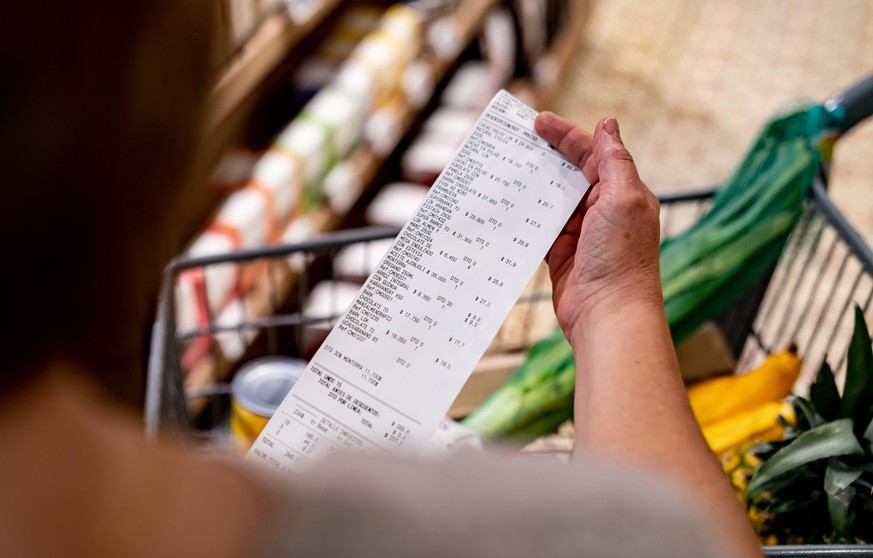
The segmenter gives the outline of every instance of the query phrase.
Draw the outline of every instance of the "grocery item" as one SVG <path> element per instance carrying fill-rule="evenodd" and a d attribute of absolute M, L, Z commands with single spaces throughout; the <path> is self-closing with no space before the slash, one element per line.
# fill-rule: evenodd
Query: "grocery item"
<path fill-rule="evenodd" d="M 320 91 L 310 102 L 298 118 L 314 119 L 328 130 L 328 138 L 331 143 L 328 149 L 332 151 L 336 158 L 343 159 L 360 140 L 363 122 L 365 105 L 361 98 L 334 86 L 327 86 Z"/>
<path fill-rule="evenodd" d="M 214 322 L 219 331 L 212 335 L 223 356 L 230 361 L 236 361 L 241 358 L 248 347 L 255 337 L 256 331 L 251 328 L 242 327 L 246 320 L 246 303 L 244 299 L 234 298 L 229 302 L 215 318 Z"/>
<path fill-rule="evenodd" d="M 253 177 L 249 184 L 254 188 L 266 190 L 271 200 L 273 213 L 272 220 L 280 227 L 287 223 L 294 211 L 300 206 L 304 189 L 302 163 L 296 158 L 285 152 L 278 150 L 268 150 L 256 163 L 253 170 Z"/>
<path fill-rule="evenodd" d="M 275 149 L 286 152 L 291 156 L 302 162 L 308 197 L 313 194 L 323 176 L 337 160 L 337 154 L 329 140 L 331 132 L 330 128 L 324 124 L 312 118 L 297 118 L 280 133 L 273 147 Z"/>
<path fill-rule="evenodd" d="M 336 255 L 333 261 L 333 272 L 338 277 L 363 284 L 376 268 L 393 243 L 393 238 L 364 243 L 355 243 L 341 249 Z"/>
<path fill-rule="evenodd" d="M 208 231 L 216 234 L 225 235 L 236 249 L 257 247 L 262 245 L 266 242 L 271 225 L 265 217 L 270 214 L 269 208 L 269 198 L 263 193 L 250 188 L 245 188 L 232 193 L 222 205 Z"/>
<path fill-rule="evenodd" d="M 412 145 L 405 152 L 401 161 L 401 172 L 403 180 L 431 186 L 436 180 L 442 171 L 451 159 L 463 139 L 458 140 L 434 133 L 425 133 L 415 139 Z"/>
<path fill-rule="evenodd" d="M 401 78 L 404 70 L 420 51 L 420 33 L 418 16 L 413 9 L 396 4 L 387 10 L 376 30 L 366 36 L 351 54 L 347 63 L 362 66 L 368 70 L 372 76 L 371 101 L 377 105 L 388 97 L 401 86 Z"/>
<path fill-rule="evenodd" d="M 266 357 L 247 363 L 235 375 L 231 388 L 232 398 L 230 420 L 230 430 L 232 438 L 241 450 L 245 451 L 253 443 L 288 392 L 305 369 L 306 364 L 303 360 L 281 357 Z"/>
<path fill-rule="evenodd" d="M 339 162 L 330 171 L 325 177 L 323 183 L 324 192 L 327 197 L 327 202 L 330 208 L 337 214 L 345 214 L 354 206 L 364 188 L 361 178 L 362 174 L 361 165 L 358 158 L 351 157 Z"/>
<path fill-rule="evenodd" d="M 794 415 L 792 405 L 787 402 L 768 402 L 746 410 L 742 411 L 710 424 L 702 428 L 703 435 L 713 452 L 720 455 L 729 450 L 756 442 L 781 440 L 784 434 L 784 429 L 778 420 L 780 416 L 790 419 Z"/>
<path fill-rule="evenodd" d="M 797 397 L 792 400 L 796 419 L 786 431 L 784 440 L 752 446 L 761 462 L 748 482 L 743 495 L 750 516 L 760 538 L 776 543 L 873 543 L 873 404 L 873 348 L 863 311 L 856 305 L 854 328 L 847 353 L 845 383 L 841 394 L 837 388 L 833 373 L 827 362 L 823 363 L 807 398 Z"/>
<path fill-rule="evenodd" d="M 704 427 L 767 403 L 779 401 L 791 393 L 791 389 L 801 372 L 801 359 L 792 349 L 769 355 L 758 368 L 745 374 L 721 376 L 692 385 L 687 390 L 692 409 L 700 425 Z"/>
<path fill-rule="evenodd" d="M 309 355 L 318 348 L 330 332 L 339 316 L 352 304 L 360 289 L 360 284 L 346 281 L 331 281 L 327 280 L 317 283 L 311 293 L 306 297 L 302 313 L 302 317 L 306 322 L 303 328 L 303 339 L 302 344 L 304 355 Z"/>
<path fill-rule="evenodd" d="M 194 269 L 180 275 L 176 284 L 177 305 L 177 314 L 176 319 L 181 329 L 188 330 L 208 323 L 208 313 L 217 314 L 229 300 L 237 283 L 238 273 L 238 266 L 231 263 L 210 265 L 202 269 Z M 227 235 L 207 230 L 197 238 L 188 250 L 187 255 L 194 257 L 202 257 L 228 253 L 234 250 L 236 246 L 231 238 Z"/>
<path fill-rule="evenodd" d="M 503 84 L 499 77 L 494 75 L 492 68 L 485 60 L 473 60 L 464 63 L 453 76 L 442 95 L 442 104 L 453 107 L 469 109 L 476 113 L 480 111 L 494 94 Z"/>
<path fill-rule="evenodd" d="M 396 147 L 404 132 L 404 121 L 408 113 L 405 98 L 399 93 L 391 97 L 374 109 L 366 121 L 363 134 L 364 138 L 375 154 L 380 157 L 387 157 Z"/>
<path fill-rule="evenodd" d="M 470 415 L 461 422 L 485 438 L 508 434 L 522 428 L 532 435 L 551 432 L 544 427 L 551 427 L 554 422 L 537 423 L 538 419 L 559 411 L 567 418 L 572 413 L 575 379 L 575 361 L 572 351 L 561 330 L 556 328 L 552 334 L 532 347 L 524 361 L 505 382 Z M 532 424 L 543 427 L 541 431 L 534 432 L 528 427 Z"/>
<path fill-rule="evenodd" d="M 419 184 L 403 183 L 398 182 L 385 185 L 366 210 L 366 219 L 370 224 L 401 227 L 412 217 L 427 195 L 429 190 Z"/>

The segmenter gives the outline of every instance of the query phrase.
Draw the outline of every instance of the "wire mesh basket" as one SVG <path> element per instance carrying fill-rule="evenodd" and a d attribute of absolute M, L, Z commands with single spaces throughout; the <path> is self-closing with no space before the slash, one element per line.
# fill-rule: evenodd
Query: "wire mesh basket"
<path fill-rule="evenodd" d="M 150 365 L 146 411 L 147 432 L 170 429 L 188 436 L 210 430 L 221 417 L 222 405 L 209 405 L 229 394 L 229 380 L 240 364 L 257 356 L 280 354 L 308 358 L 346 307 L 399 230 L 394 228 L 369 228 L 338 232 L 305 242 L 198 258 L 179 258 L 167 267 L 163 294 Z M 873 253 L 830 200 L 820 178 L 812 187 L 801 218 L 773 272 L 716 320 L 737 360 L 737 370 L 749 370 L 769 354 L 795 342 L 805 362 L 799 386 L 808 384 L 827 356 L 838 378 L 845 373 L 845 354 L 851 334 L 851 306 L 854 301 L 868 314 L 873 296 Z M 548 275 L 542 268 L 535 276 L 486 354 L 515 353 L 526 349 L 555 326 Z M 181 318 L 179 278 L 197 275 L 201 292 L 209 290 L 210 269 L 224 266 L 234 278 L 235 312 L 216 312 L 204 303 L 201 322 L 185 327 Z M 714 189 L 662 196 L 662 238 L 676 235 L 690 225 L 708 208 Z M 257 285 L 246 287 L 247 276 L 258 276 Z M 203 409 L 214 407 L 212 415 L 204 417 Z"/>

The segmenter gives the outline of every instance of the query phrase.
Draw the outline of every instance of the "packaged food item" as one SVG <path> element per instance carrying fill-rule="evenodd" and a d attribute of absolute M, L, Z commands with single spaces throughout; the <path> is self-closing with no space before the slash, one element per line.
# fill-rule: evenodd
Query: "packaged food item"
<path fill-rule="evenodd" d="M 254 266 L 245 266 L 242 270 L 238 264 L 228 262 L 211 264 L 204 267 L 186 270 L 178 276 L 175 288 L 175 298 L 177 331 L 188 332 L 200 328 L 205 328 L 213 323 L 220 325 L 222 318 L 226 322 L 233 315 L 227 310 L 239 301 L 249 283 L 253 280 Z M 191 246 L 185 254 L 190 257 L 204 257 L 229 253 L 238 248 L 231 235 L 207 230 Z M 191 338 L 182 356 L 182 365 L 184 370 L 191 370 L 208 353 L 212 337 L 208 333 Z"/>
<path fill-rule="evenodd" d="M 302 112 L 301 117 L 314 119 L 325 127 L 329 134 L 328 141 L 332 143 L 329 147 L 334 153 L 337 159 L 343 159 L 360 140 L 365 110 L 363 99 L 340 88 L 333 86 L 327 86 L 318 93 Z"/>
<path fill-rule="evenodd" d="M 305 184 L 304 204 L 307 209 L 322 203 L 325 196 L 322 182 L 325 176 L 337 162 L 347 156 L 360 140 L 366 106 L 365 99 L 335 86 L 327 86 L 320 91 L 286 129 L 279 136 L 274 145 L 275 150 L 283 152 L 292 159 L 301 162 Z"/>
<path fill-rule="evenodd" d="M 445 105 L 470 109 L 478 113 L 487 105 L 489 101 L 503 85 L 496 77 L 491 67 L 487 62 L 480 60 L 471 60 L 463 64 L 455 73 L 442 95 L 441 102 Z"/>
<path fill-rule="evenodd" d="M 348 58 L 335 72 L 332 84 L 348 93 L 356 96 L 360 99 L 364 106 L 366 111 L 369 111 L 375 103 L 376 80 L 377 76 L 375 69 L 370 67 L 363 61 L 353 58 Z"/>
<path fill-rule="evenodd" d="M 388 9 L 380 22 L 379 31 L 391 37 L 405 49 L 401 54 L 404 58 L 404 65 L 408 64 L 421 52 L 421 16 L 416 10 L 401 4 L 395 4 Z"/>
<path fill-rule="evenodd" d="M 359 64 L 366 68 L 371 73 L 371 99 L 377 104 L 385 100 L 398 85 L 405 58 L 399 51 L 403 46 L 394 41 L 391 37 L 383 33 L 374 33 L 366 37 L 352 53 L 350 60 Z"/>
<path fill-rule="evenodd" d="M 421 185 L 413 183 L 392 183 L 383 187 L 373 200 L 366 210 L 366 218 L 369 224 L 402 227 L 412 217 L 427 195 L 429 190 Z"/>
<path fill-rule="evenodd" d="M 416 11 L 402 5 L 395 5 L 388 9 L 382 17 L 376 30 L 366 36 L 352 53 L 347 64 L 360 67 L 354 71 L 359 75 L 368 74 L 365 80 L 371 84 L 369 98 L 375 104 L 379 104 L 399 89 L 404 69 L 419 55 L 421 48 L 421 38 L 420 19 Z M 347 76 L 343 81 L 349 81 Z"/>
<path fill-rule="evenodd" d="M 265 357 L 248 363 L 239 369 L 234 378 L 231 388 L 232 398 L 230 420 L 230 430 L 233 441 L 242 451 L 246 451 L 257 438 L 284 398 L 299 378 L 306 366 L 306 361 L 284 357 Z"/>
<path fill-rule="evenodd" d="M 411 108 L 418 110 L 422 109 L 432 97 L 436 84 L 434 71 L 431 65 L 423 60 L 413 60 L 406 68 L 401 79 L 403 92 L 406 99 Z"/>
<path fill-rule="evenodd" d="M 270 190 L 255 183 L 251 183 L 244 188 L 231 195 L 221 207 L 216 218 L 208 228 L 209 232 L 226 236 L 231 241 L 234 250 L 260 247 L 275 239 L 280 228 L 276 218 L 274 195 Z M 266 269 L 266 261 L 259 260 L 248 264 L 240 265 L 239 285 L 238 289 L 241 294 L 247 293 Z"/>
<path fill-rule="evenodd" d="M 303 164 L 292 153 L 276 149 L 270 149 L 258 161 L 254 167 L 252 183 L 257 188 L 267 190 L 272 200 L 273 219 L 279 227 L 283 227 L 288 221 L 292 213 L 301 203 L 304 189 Z"/>
<path fill-rule="evenodd" d="M 232 263 L 222 263 L 207 266 L 201 269 L 189 270 L 179 276 L 176 287 L 177 295 L 177 322 L 180 330 L 188 330 L 208 324 L 208 312 L 216 316 L 231 298 L 238 279 L 238 266 Z M 235 249 L 233 241 L 226 235 L 207 230 L 198 237 L 188 250 L 187 255 L 191 257 L 202 257 L 229 253 Z"/>
<path fill-rule="evenodd" d="M 324 189 L 329 204 L 332 210 L 339 214 L 349 211 L 359 197 L 364 187 L 361 178 L 362 171 L 357 161 L 353 159 L 348 159 L 336 164 L 324 179 Z"/>
<path fill-rule="evenodd" d="M 404 180 L 429 186 L 432 185 L 452 157 L 459 146 L 459 142 L 454 138 L 446 138 L 442 135 L 427 133 L 417 138 L 404 154 L 401 161 L 401 173 Z"/>
<path fill-rule="evenodd" d="M 510 11 L 504 8 L 490 11 L 483 23 L 481 46 L 488 64 L 490 82 L 496 88 L 495 92 L 509 82 L 515 71 L 518 38 L 516 34 L 516 26 Z"/>
<path fill-rule="evenodd" d="M 439 106 L 427 120 L 423 127 L 423 134 L 440 136 L 447 143 L 455 143 L 459 146 L 474 125 L 480 113 L 471 109 L 448 106 Z"/>
<path fill-rule="evenodd" d="M 363 243 L 352 244 L 340 250 L 336 255 L 333 261 L 333 274 L 340 279 L 363 284 L 366 280 L 375 270 L 381 260 L 393 244 L 394 238 L 386 239 Z"/>
<path fill-rule="evenodd" d="M 279 135 L 273 147 L 282 151 L 287 151 L 289 155 L 303 162 L 303 174 L 306 186 L 304 193 L 304 206 L 308 208 L 321 202 L 324 196 L 321 190 L 321 179 L 327 171 L 336 161 L 336 154 L 332 149 L 328 140 L 329 130 L 322 124 L 313 119 L 295 118 L 293 122 Z"/>
<path fill-rule="evenodd" d="M 231 194 L 222 205 L 215 219 L 207 231 L 212 233 L 224 235 L 230 240 L 235 249 L 261 246 L 266 242 L 268 235 L 268 225 L 264 216 L 268 214 L 266 201 L 263 195 L 249 188 L 245 188 Z"/>
<path fill-rule="evenodd" d="M 234 298 L 225 306 L 214 322 L 221 330 L 213 334 L 213 337 L 218 344 L 223 356 L 228 360 L 232 362 L 239 360 L 255 337 L 257 331 L 253 328 L 245 327 L 246 317 L 246 300 L 241 298 Z"/>
<path fill-rule="evenodd" d="M 394 149 L 402 137 L 404 130 L 403 121 L 408 113 L 408 109 L 401 94 L 397 94 L 389 99 L 374 110 L 365 123 L 363 136 L 374 153 L 380 157 L 387 157 Z"/>
<path fill-rule="evenodd" d="M 303 317 L 307 320 L 313 320 L 303 328 L 303 340 L 304 354 L 308 356 L 312 354 L 319 348 L 338 318 L 352 304 L 360 289 L 361 284 L 345 281 L 328 281 L 320 281 L 306 298 L 303 308 Z"/>
<path fill-rule="evenodd" d="M 445 16 L 437 19 L 428 26 L 426 33 L 426 41 L 431 51 L 444 61 L 450 61 L 455 59 L 464 47 L 463 34 L 454 18 L 450 16 Z"/>

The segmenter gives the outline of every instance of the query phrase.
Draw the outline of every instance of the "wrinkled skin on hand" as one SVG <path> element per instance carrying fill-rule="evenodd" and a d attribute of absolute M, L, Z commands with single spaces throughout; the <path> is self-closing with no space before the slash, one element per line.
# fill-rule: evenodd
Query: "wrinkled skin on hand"
<path fill-rule="evenodd" d="M 659 271 L 659 201 L 639 177 L 634 161 L 622 142 L 616 120 L 612 118 L 599 121 L 593 136 L 553 113 L 542 112 L 535 122 L 536 131 L 567 158 L 581 168 L 592 188 L 571 217 L 546 257 L 553 284 L 553 300 L 558 321 L 568 339 L 572 339 L 583 315 L 603 311 L 634 298 L 662 304 Z"/>

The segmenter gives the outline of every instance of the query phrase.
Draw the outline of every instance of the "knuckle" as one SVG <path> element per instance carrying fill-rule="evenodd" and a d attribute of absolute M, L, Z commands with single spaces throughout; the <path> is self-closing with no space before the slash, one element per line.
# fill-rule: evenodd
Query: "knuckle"
<path fill-rule="evenodd" d="M 633 157 L 629 151 L 625 148 L 623 144 L 611 144 L 607 149 L 606 156 L 614 160 L 628 162 L 633 164 L 634 162 Z"/>
<path fill-rule="evenodd" d="M 632 187 L 622 189 L 621 195 L 619 196 L 618 203 L 625 210 L 637 213 L 644 213 L 652 208 L 645 194 L 641 189 Z"/>

